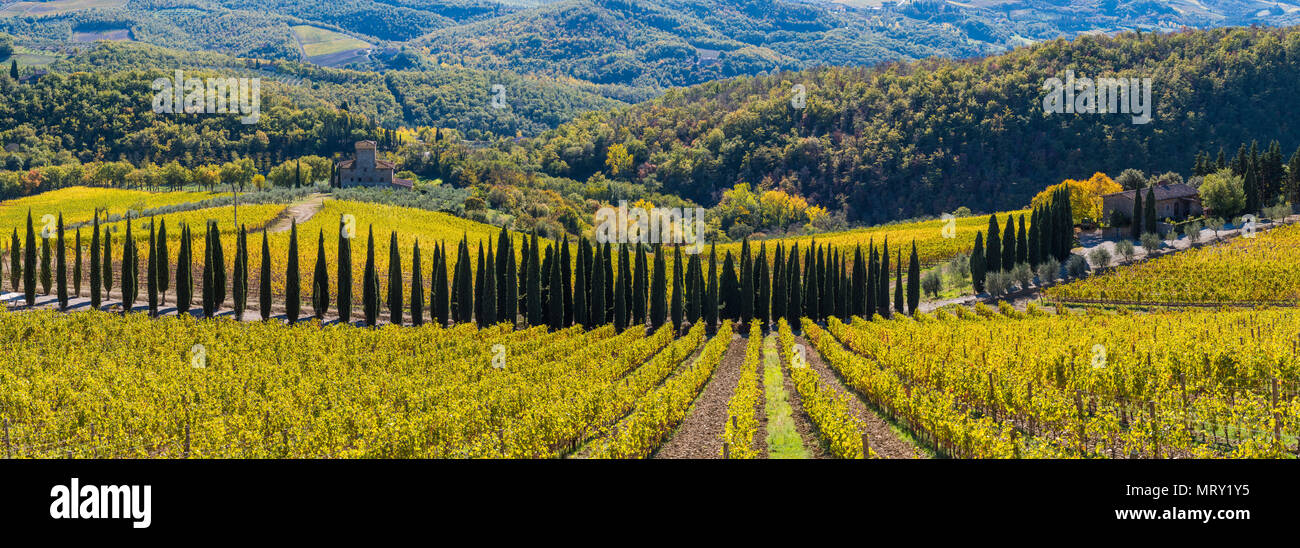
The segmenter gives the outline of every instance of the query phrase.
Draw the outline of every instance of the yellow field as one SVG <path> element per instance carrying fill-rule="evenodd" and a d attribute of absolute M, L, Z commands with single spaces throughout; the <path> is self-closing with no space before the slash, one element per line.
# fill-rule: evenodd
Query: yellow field
<path fill-rule="evenodd" d="M 307 57 L 314 57 L 332 54 L 351 50 L 369 48 L 370 44 L 347 35 L 324 29 L 305 25 L 299 25 L 291 27 L 293 33 L 302 46 L 304 53 Z"/>
<path fill-rule="evenodd" d="M 216 195 L 208 192 L 170 192 L 158 193 L 142 191 L 78 186 L 55 190 L 31 196 L 0 202 L 0 236 L 10 236 L 14 229 L 19 229 L 20 237 L 25 229 L 27 215 L 30 208 L 35 229 L 42 230 L 42 216 L 49 214 L 57 217 L 61 212 L 64 217 L 65 226 L 91 221 L 96 209 L 105 210 L 111 215 L 122 215 L 128 210 L 137 210 L 200 201 Z M 7 247 L 7 240 L 0 247 Z"/>
<path fill-rule="evenodd" d="M 1111 272 L 1047 290 L 1046 297 L 1067 301 L 1135 302 L 1157 304 L 1201 303 L 1236 303 L 1241 304 L 1264 303 L 1300 304 L 1300 272 L 1295 268 L 1300 262 L 1300 224 L 1257 234 L 1254 238 L 1237 238 L 1231 241 L 1165 256 L 1133 265 L 1120 267 Z"/>

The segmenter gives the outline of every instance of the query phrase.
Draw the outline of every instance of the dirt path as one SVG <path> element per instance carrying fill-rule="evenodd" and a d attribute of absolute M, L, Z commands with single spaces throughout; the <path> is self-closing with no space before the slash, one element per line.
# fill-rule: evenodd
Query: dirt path
<path fill-rule="evenodd" d="M 729 414 L 728 406 L 742 372 L 748 338 L 734 335 L 728 348 L 711 379 L 692 405 L 691 412 L 679 426 L 670 439 L 654 454 L 653 458 L 666 459 L 686 458 L 695 459 L 721 459 L 722 437 Z"/>
<path fill-rule="evenodd" d="M 323 206 L 327 195 L 320 193 L 314 193 L 304 200 L 290 204 L 266 225 L 265 231 L 269 233 L 276 233 L 290 230 L 294 219 L 300 225 L 311 219 Z"/>
<path fill-rule="evenodd" d="M 801 336 L 796 336 L 795 341 L 810 350 L 806 353 L 807 362 L 819 375 L 822 383 L 845 396 L 854 414 L 866 428 L 868 442 L 877 455 L 883 458 L 896 459 L 927 458 L 925 452 L 909 442 L 902 439 L 893 431 L 888 423 L 868 407 L 857 394 L 846 387 L 836 372 L 829 367 L 812 345 Z"/>

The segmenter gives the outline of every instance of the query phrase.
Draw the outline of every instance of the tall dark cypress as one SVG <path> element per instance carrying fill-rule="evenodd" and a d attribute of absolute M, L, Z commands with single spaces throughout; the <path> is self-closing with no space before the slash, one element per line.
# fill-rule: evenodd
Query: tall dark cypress
<path fill-rule="evenodd" d="M 351 245 L 353 233 L 349 233 L 341 215 L 340 219 L 337 250 L 337 302 L 338 322 L 344 324 L 351 324 L 353 289 Z"/>
<path fill-rule="evenodd" d="M 1040 215 L 1040 209 L 1035 208 L 1031 214 L 1031 220 L 1027 232 L 1027 260 L 1030 266 L 1035 269 L 1041 264 L 1042 260 L 1040 252 L 1040 245 L 1038 241 L 1038 237 L 1041 224 Z"/>
<path fill-rule="evenodd" d="M 684 273 L 680 246 L 674 246 L 674 261 L 673 284 L 669 307 L 670 311 L 670 320 L 672 323 L 672 328 L 675 333 L 679 331 L 684 321 L 685 288 L 683 283 Z"/>
<path fill-rule="evenodd" d="M 621 275 L 622 270 L 628 268 L 627 260 L 621 260 L 618 266 L 620 271 L 620 275 L 615 277 L 614 307 L 613 323 L 616 330 L 621 332 L 627 328 L 628 316 L 626 294 L 628 290 L 626 280 L 628 279 Z M 620 244 L 620 256 L 622 251 L 623 244 Z"/>
<path fill-rule="evenodd" d="M 192 300 L 193 285 L 192 274 L 192 244 L 190 231 L 188 225 L 181 225 L 180 245 L 178 249 L 175 284 L 176 294 L 176 307 L 178 315 L 188 313 Z M 264 255 L 263 261 L 269 264 Z M 269 297 L 269 288 L 265 290 Z M 269 285 L 269 278 L 265 283 Z"/>
<path fill-rule="evenodd" d="M 453 322 L 462 323 L 464 315 L 462 309 L 461 300 L 462 280 L 464 276 L 464 271 L 468 265 L 467 261 L 462 259 L 462 252 L 465 245 L 465 235 L 457 244 L 456 251 L 456 261 L 452 271 L 451 284 L 449 291 L 450 315 Z"/>
<path fill-rule="evenodd" d="M 167 232 L 166 223 L 165 219 L 161 219 L 159 223 L 157 246 L 158 260 L 157 284 L 159 293 L 160 305 L 165 305 L 166 301 L 166 294 L 169 288 L 171 282 Z M 247 268 L 247 259 L 245 256 L 245 269 Z M 245 280 L 247 273 L 245 270 Z"/>
<path fill-rule="evenodd" d="M 10 265 L 10 276 L 11 286 L 14 292 L 20 291 L 23 270 L 21 258 L 22 250 L 22 244 L 19 239 L 17 228 L 12 231 L 10 251 L 9 253 Z M 91 277 L 98 281 L 98 262 L 97 261 L 91 266 L 94 270 Z M 97 258 L 98 254 L 98 233 L 96 232 L 94 236 L 95 240 L 93 244 L 93 249 Z M 95 219 L 95 228 L 98 229 L 98 216 Z"/>
<path fill-rule="evenodd" d="M 615 303 L 614 299 L 615 279 L 616 266 L 614 260 L 614 256 L 611 242 L 606 242 L 603 247 L 603 251 L 604 255 L 603 259 L 604 269 L 603 275 L 605 278 L 604 288 L 605 292 L 605 323 L 613 323 Z"/>
<path fill-rule="evenodd" d="M 574 322 L 573 279 L 573 270 L 569 239 L 566 232 L 558 254 L 559 258 L 560 291 L 563 310 L 562 322 L 564 327 L 572 326 Z"/>
<path fill-rule="evenodd" d="M 803 315 L 815 322 L 819 320 L 820 305 L 818 301 L 819 280 L 818 269 L 818 250 L 816 244 L 812 242 L 805 255 L 804 273 L 801 279 L 804 290 L 802 300 Z"/>
<path fill-rule="evenodd" d="M 1154 194 L 1154 187 L 1149 187 L 1146 195 L 1144 221 L 1144 231 L 1150 233 L 1157 233 L 1158 229 L 1157 225 L 1158 221 L 1156 210 L 1156 200 Z M 1256 203 L 1255 208 L 1250 208 L 1248 204 L 1248 211 L 1253 213 L 1258 211 L 1260 204 Z M 1248 169 L 1248 177 L 1255 171 L 1252 169 Z M 1246 184 L 1250 185 L 1249 180 Z"/>
<path fill-rule="evenodd" d="M 849 301 L 850 316 L 862 316 L 865 309 L 865 298 L 864 287 L 866 275 L 863 255 L 859 244 L 855 246 L 855 250 L 851 274 Z"/>
<path fill-rule="evenodd" d="M 696 276 L 696 270 L 698 267 L 698 254 L 691 254 L 688 259 L 686 268 L 684 274 L 684 281 L 685 291 L 683 300 L 686 314 L 685 320 L 692 323 L 696 322 L 702 309 L 702 305 L 696 298 L 696 288 L 695 284 Z"/>
<path fill-rule="evenodd" d="M 329 306 L 328 264 L 324 247 L 324 236 L 322 228 L 318 232 L 318 247 L 312 281 L 312 301 L 314 317 L 319 321 L 323 321 Z"/>
<path fill-rule="evenodd" d="M 721 309 L 720 313 L 723 318 L 739 319 L 739 282 L 736 275 L 735 259 L 730 251 L 726 251 L 722 264 L 722 268 L 719 278 L 720 289 L 719 296 Z"/>
<path fill-rule="evenodd" d="M 877 312 L 877 284 L 878 270 L 877 266 L 878 257 L 876 249 L 874 245 L 874 238 L 869 243 L 866 283 L 864 289 L 865 296 L 864 301 L 865 307 L 863 315 L 865 319 L 871 320 Z"/>
<path fill-rule="evenodd" d="M 851 316 L 851 307 L 846 296 L 850 294 L 850 279 L 847 274 L 848 270 L 848 266 L 844 262 L 844 255 L 840 256 L 840 271 L 839 275 L 840 283 L 840 288 L 837 293 L 840 297 L 838 303 L 839 317 L 847 319 Z"/>
<path fill-rule="evenodd" d="M 717 331 L 719 320 L 719 291 L 718 264 L 716 250 L 716 242 L 711 247 L 709 264 L 708 279 L 708 293 L 706 297 L 705 310 L 705 317 L 708 332 L 713 333 Z"/>
<path fill-rule="evenodd" d="M 36 300 L 36 255 L 35 232 L 33 226 L 30 209 L 27 216 L 26 234 L 23 249 L 24 254 L 23 277 L 23 288 L 26 300 L 29 307 L 34 307 Z"/>
<path fill-rule="evenodd" d="M 619 244 L 619 250 L 618 269 L 617 274 L 625 285 L 624 301 L 624 305 L 630 320 L 630 316 L 633 303 L 633 279 L 632 270 L 633 264 L 630 251 L 630 246 L 626 244 Z"/>
<path fill-rule="evenodd" d="M 379 311 L 377 274 L 375 262 L 373 226 L 368 226 L 366 258 L 363 274 L 363 313 L 365 326 L 375 326 L 378 320 Z"/>
<path fill-rule="evenodd" d="M 594 251 L 590 300 L 590 309 L 588 315 L 588 327 L 593 327 L 603 325 L 607 323 L 605 316 L 605 295 L 604 286 L 606 278 L 604 274 L 605 268 L 605 258 L 598 246 Z"/>
<path fill-rule="evenodd" d="M 62 214 L 60 213 L 57 220 L 56 259 L 55 271 L 56 275 L 56 288 L 58 301 L 60 310 L 66 310 L 68 305 L 67 275 L 66 272 L 66 253 L 64 227 Z"/>
<path fill-rule="evenodd" d="M 215 270 L 213 262 L 213 223 L 209 221 L 205 224 L 204 243 L 204 253 L 201 292 L 201 305 L 205 319 L 214 316 L 215 309 L 214 304 L 214 276 Z M 123 280 L 123 292 L 127 290 L 127 281 L 124 275 Z M 124 253 L 127 247 L 124 242 Z"/>
<path fill-rule="evenodd" d="M 587 270 L 584 266 L 587 249 L 587 246 L 580 244 L 578 248 L 576 269 L 574 274 L 573 311 L 573 323 L 589 328 L 591 324 L 588 319 L 590 305 L 587 299 L 587 293 L 586 288 L 588 276 Z"/>
<path fill-rule="evenodd" d="M 990 215 L 988 228 L 986 232 L 985 249 L 984 257 L 986 266 L 986 270 L 990 273 L 999 272 L 1003 270 L 1001 262 L 1002 258 L 1002 248 L 1000 240 L 1001 231 L 997 222 L 996 215 Z"/>
<path fill-rule="evenodd" d="M 891 317 L 890 310 L 890 297 L 889 293 L 890 283 L 890 275 L 888 251 L 888 240 L 887 237 L 883 243 L 880 260 L 880 270 L 878 278 L 879 286 L 877 296 L 877 304 L 879 312 L 882 316 L 887 319 Z"/>
<path fill-rule="evenodd" d="M 704 321 L 707 313 L 705 309 L 707 305 L 707 287 L 704 275 L 704 259 L 698 252 L 695 256 L 694 282 L 694 294 L 693 298 L 696 308 L 696 316 L 693 322 Z"/>
<path fill-rule="evenodd" d="M 508 231 L 503 224 L 498 235 L 493 269 L 495 286 L 498 292 L 498 296 L 495 314 L 498 320 L 505 321 L 508 317 L 509 287 L 514 281 L 507 279 L 507 260 L 513 259 L 513 252 L 510 247 L 511 239 Z"/>
<path fill-rule="evenodd" d="M 557 246 L 553 244 L 548 250 L 548 255 L 551 259 L 551 266 L 548 273 L 550 292 L 549 300 L 547 304 L 547 324 L 551 330 L 557 330 L 564 327 L 564 302 L 565 298 L 563 294 L 562 267 L 558 261 L 561 253 Z"/>
<path fill-rule="evenodd" d="M 419 242 L 417 238 L 414 243 L 412 255 L 412 285 L 410 295 L 410 313 L 413 326 L 421 326 L 424 322 L 424 298 L 422 269 Z"/>
<path fill-rule="evenodd" d="M 496 324 L 498 320 L 496 315 L 497 309 L 497 298 L 496 277 L 493 272 L 495 261 L 493 250 L 489 242 L 487 254 L 484 264 L 484 272 L 483 281 L 484 287 L 480 293 L 483 301 L 480 308 L 484 318 L 480 322 L 482 326 L 490 326 Z"/>
<path fill-rule="evenodd" d="M 909 314 L 915 315 L 919 305 L 920 299 L 920 266 L 915 239 L 912 243 L 912 248 L 909 262 L 907 284 L 907 309 Z"/>
<path fill-rule="evenodd" d="M 487 317 L 482 308 L 484 304 L 484 292 L 486 288 L 485 279 L 488 273 L 487 268 L 487 263 L 482 241 L 480 240 L 478 244 L 478 252 L 476 258 L 476 266 L 474 278 L 474 300 L 475 304 L 474 315 L 474 319 L 480 328 L 487 327 L 485 321 Z"/>
<path fill-rule="evenodd" d="M 505 321 L 513 328 L 517 321 L 518 301 L 518 285 L 515 281 L 517 277 L 517 263 L 515 257 L 513 240 L 507 238 L 508 246 L 507 251 L 497 251 L 505 256 L 505 275 L 498 286 L 498 302 L 504 304 L 504 314 L 498 317 L 498 321 Z"/>
<path fill-rule="evenodd" d="M 739 316 L 742 325 L 747 326 L 755 315 L 756 284 L 754 279 L 753 264 L 748 238 L 746 237 L 742 242 L 739 270 L 740 270 L 739 288 L 737 298 L 739 302 Z"/>
<path fill-rule="evenodd" d="M 798 244 L 795 244 L 791 249 L 787 264 L 785 269 L 787 278 L 786 289 L 788 298 L 785 312 L 787 320 L 793 330 L 801 330 L 801 320 L 803 313 L 801 296 L 800 270 Z"/>
<path fill-rule="evenodd" d="M 449 293 L 446 263 L 445 243 L 435 248 L 434 268 L 431 278 L 431 304 L 430 308 L 432 318 L 439 327 L 446 327 L 450 318 L 449 311 Z"/>
<path fill-rule="evenodd" d="M 527 303 L 529 326 L 540 326 L 546 324 L 546 311 L 542 305 L 542 290 L 540 246 L 536 229 L 534 229 L 529 249 L 528 272 Z"/>
<path fill-rule="evenodd" d="M 73 295 L 79 299 L 81 296 L 82 274 L 83 265 L 82 240 L 80 232 L 80 228 L 77 228 L 75 235 L 74 250 L 73 283 L 74 291 Z"/>
<path fill-rule="evenodd" d="M 132 220 L 128 214 L 126 221 L 126 234 L 123 244 L 122 280 L 123 314 L 130 312 L 138 295 L 138 256 L 134 239 L 132 233 Z"/>
<path fill-rule="evenodd" d="M 1143 217 L 1145 210 L 1142 201 L 1142 189 L 1134 189 L 1134 205 L 1131 217 L 1130 236 L 1135 240 L 1140 240 L 1144 227 Z"/>
<path fill-rule="evenodd" d="M 1016 254 L 1016 264 L 1028 263 L 1028 248 L 1025 217 L 1022 213 L 1018 219 Z"/>
<path fill-rule="evenodd" d="M 974 248 L 969 260 L 974 292 L 979 293 L 984 291 L 984 285 L 987 273 L 986 261 L 984 257 L 983 234 L 977 231 Z"/>
<path fill-rule="evenodd" d="M 1017 256 L 1016 241 L 1016 229 L 1014 219 L 1012 215 L 1008 215 L 1001 240 L 1002 246 L 1002 255 L 1000 263 L 1003 271 L 1010 271 L 1015 265 Z"/>
<path fill-rule="evenodd" d="M 641 244 L 635 244 L 636 248 L 635 261 L 635 271 L 633 275 L 631 316 L 630 325 L 645 326 L 647 318 L 647 312 L 646 307 L 649 289 L 648 285 L 649 279 L 647 258 Z"/>
<path fill-rule="evenodd" d="M 833 285 L 832 276 L 833 268 L 829 246 L 824 246 L 818 252 L 818 272 L 819 282 L 818 293 L 818 318 L 823 320 L 830 316 L 833 304 L 833 298 L 832 289 Z"/>
<path fill-rule="evenodd" d="M 285 298 L 286 316 L 290 324 L 294 323 L 299 319 L 301 304 L 301 290 L 296 219 L 291 222 L 291 230 L 286 269 L 286 285 Z"/>
<path fill-rule="evenodd" d="M 526 234 L 522 239 L 521 248 L 521 257 L 517 272 L 518 276 L 517 293 L 516 305 L 525 322 L 528 322 L 532 317 L 529 313 L 527 308 L 529 281 L 528 277 L 529 269 L 529 264 L 533 257 L 533 253 L 529 242 L 529 238 Z"/>
<path fill-rule="evenodd" d="M 780 244 L 776 244 L 772 262 L 770 301 L 770 319 L 773 324 L 778 323 L 779 319 L 786 318 L 786 307 L 788 303 L 788 296 L 786 292 L 786 284 L 784 247 Z"/>
<path fill-rule="evenodd" d="M 224 250 L 221 240 L 221 235 L 218 223 L 214 221 L 212 230 L 213 246 L 214 277 L 214 310 L 219 310 L 224 303 L 227 295 L 227 276 L 224 258 Z"/>
<path fill-rule="evenodd" d="M 654 255 L 649 298 L 649 321 L 652 329 L 657 329 L 665 323 L 667 315 L 667 297 L 666 262 L 664 258 L 664 250 L 661 244 L 655 243 L 653 251 Z"/>
<path fill-rule="evenodd" d="M 894 312 L 901 314 L 906 314 L 904 299 L 904 281 L 902 273 L 903 271 L 903 262 L 901 254 L 901 249 L 897 250 L 896 265 L 896 273 L 894 287 Z"/>
<path fill-rule="evenodd" d="M 261 250 L 261 259 L 259 277 L 259 312 L 262 320 L 266 321 L 270 319 L 272 315 L 273 298 L 271 280 L 271 258 L 267 233 L 263 231 L 263 236 Z"/>
<path fill-rule="evenodd" d="M 770 320 L 771 279 L 769 273 L 765 243 L 761 243 L 757 257 L 752 266 L 751 283 L 755 284 L 755 295 L 752 300 L 755 317 L 765 329 Z"/>
<path fill-rule="evenodd" d="M 460 316 L 457 322 L 466 323 L 474 322 L 474 307 L 473 264 L 469 249 L 468 239 L 466 235 L 462 242 L 457 264 L 464 264 L 458 284 L 458 299 L 460 303 Z"/>
<path fill-rule="evenodd" d="M 241 224 L 237 237 L 235 263 L 233 268 L 232 285 L 233 309 L 237 321 L 242 321 L 247 308 L 248 288 L 248 263 L 247 234 L 246 227 Z M 164 263 L 159 263 L 164 265 L 160 268 L 160 280 L 162 271 L 167 269 Z M 160 241 L 160 249 L 165 248 L 165 241 Z"/>
<path fill-rule="evenodd" d="M 390 231 L 387 290 L 386 304 L 389 311 L 389 323 L 400 326 L 403 322 L 404 307 L 403 302 L 403 281 L 402 277 L 400 252 L 395 231 Z"/>
<path fill-rule="evenodd" d="M 157 282 L 159 267 L 157 262 L 158 256 L 157 250 L 158 246 L 156 231 L 156 220 L 151 218 L 150 223 L 149 245 L 148 249 L 149 253 L 146 271 L 146 285 L 148 310 L 150 316 L 157 316 L 158 310 L 158 289 Z"/>

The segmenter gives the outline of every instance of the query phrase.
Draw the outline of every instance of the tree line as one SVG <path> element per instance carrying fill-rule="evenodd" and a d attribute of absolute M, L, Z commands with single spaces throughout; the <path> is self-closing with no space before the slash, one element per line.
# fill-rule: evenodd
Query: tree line
<path fill-rule="evenodd" d="M 1028 226 L 1024 214 L 1017 219 L 1012 215 L 1007 216 L 1004 226 L 1000 231 L 996 215 L 990 215 L 988 227 L 985 232 L 977 232 L 972 252 L 969 259 L 974 291 L 978 293 L 983 292 L 990 275 L 1007 273 L 1018 267 L 1034 269 L 1054 261 L 1057 267 L 1068 259 L 1074 243 L 1073 211 L 1068 188 L 1063 186 L 1053 191 L 1049 202 L 1033 209 Z"/>
<path fill-rule="evenodd" d="M 914 241 L 905 262 L 902 246 L 895 249 L 892 274 L 889 242 L 856 247 L 852 254 L 814 242 L 801 252 L 798 246 L 760 244 L 756 254 L 746 239 L 738 254 L 719 257 L 715 244 L 707 253 L 683 253 L 683 247 L 671 245 L 674 267 L 670 282 L 665 246 L 597 243 L 582 238 L 572 246 L 567 238 L 543 246 L 536 231 L 521 241 L 518 261 L 510 232 L 503 227 L 496 242 L 478 243 L 474 253 L 466 236 L 452 248 L 444 241 L 435 245 L 427 286 L 418 239 L 410 250 L 410 277 L 403 276 L 403 259 L 396 232 L 391 233 L 385 287 L 381 290 L 373 229 L 368 230 L 362 279 L 361 323 L 377 326 L 383 313 L 387 323 L 420 325 L 430 322 L 440 326 L 469 323 L 484 327 L 503 322 L 560 329 L 575 325 L 590 327 L 611 324 L 619 330 L 640 326 L 659 327 L 668 322 L 680 329 L 703 320 L 712 331 L 726 318 L 747 324 L 755 318 L 767 326 L 784 319 L 796 326 L 804 316 L 814 321 L 835 317 L 914 314 L 920 303 L 920 265 Z M 166 220 L 151 224 L 145 249 L 140 249 L 129 222 L 121 245 L 120 282 L 123 315 L 133 311 L 140 296 L 139 275 L 143 258 L 145 302 L 150 315 L 157 315 L 172 288 L 177 314 L 188 313 L 194 305 L 196 284 L 203 318 L 217 315 L 230 292 L 235 317 L 242 320 L 248 310 L 250 250 L 245 226 L 239 229 L 229 278 L 218 223 L 210 220 L 205 227 L 202 277 L 195 277 L 191 226 L 182 225 L 172 278 Z M 9 278 L 14 291 L 23 293 L 28 306 L 35 306 L 38 292 L 49 296 L 53 286 L 60 311 L 68 309 L 70 298 L 82 296 L 82 271 L 88 272 L 90 307 L 100 309 L 114 283 L 113 233 L 92 221 L 87 264 L 83 263 L 82 228 L 74 230 L 70 292 L 67 242 L 61 213 L 52 234 L 37 234 L 29 212 L 24 240 L 14 228 L 9 253 Z M 338 291 L 331 297 L 324 230 L 319 233 L 310 289 L 311 316 L 323 321 L 333 305 L 340 322 L 351 323 L 354 316 L 352 238 L 341 218 L 334 269 Z M 291 226 L 286 264 L 274 266 L 266 232 L 261 235 L 258 310 L 262 320 L 271 320 L 274 303 L 271 281 L 276 266 L 283 269 L 287 285 L 282 303 L 289 324 L 308 318 L 303 306 L 297 222 Z"/>

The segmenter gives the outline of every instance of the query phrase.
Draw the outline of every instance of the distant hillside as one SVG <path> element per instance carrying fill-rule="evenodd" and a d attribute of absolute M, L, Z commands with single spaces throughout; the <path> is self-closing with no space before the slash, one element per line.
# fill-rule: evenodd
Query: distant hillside
<path fill-rule="evenodd" d="M 611 146 L 622 144 L 632 156 L 632 167 L 616 177 L 633 186 L 681 196 L 707 205 L 715 202 L 721 190 L 742 182 L 787 189 L 831 209 L 843 209 L 850 220 L 874 222 L 937 214 L 964 205 L 981 212 L 1023 207 L 1036 192 L 1065 178 L 1085 178 L 1097 170 L 1116 175 L 1125 168 L 1189 173 L 1196 152 L 1224 148 L 1230 156 L 1241 142 L 1279 140 L 1288 156 L 1300 141 L 1300 127 L 1283 114 L 1300 108 L 1293 84 L 1300 79 L 1300 29 L 1235 29 L 1163 34 L 1148 33 L 1054 41 L 975 61 L 933 60 L 874 68 L 823 68 L 764 77 L 744 77 L 670 91 L 661 98 L 626 109 L 585 117 L 528 144 L 535 160 L 548 174 L 580 180 L 611 176 L 605 164 Z M 1129 115 L 1045 115 L 1042 85 L 1047 78 L 1062 77 L 1068 68 L 1081 76 L 1152 77 L 1154 119 L 1146 125 L 1132 124 Z M 796 110 L 790 100 L 795 83 L 807 88 L 806 108 Z"/>

